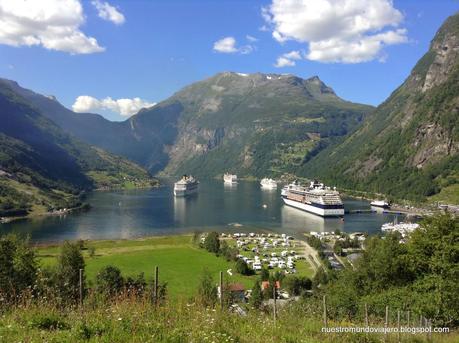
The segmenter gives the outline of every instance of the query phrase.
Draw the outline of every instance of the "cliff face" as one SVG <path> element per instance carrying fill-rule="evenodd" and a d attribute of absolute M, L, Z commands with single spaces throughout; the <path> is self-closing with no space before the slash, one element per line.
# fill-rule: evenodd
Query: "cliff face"
<path fill-rule="evenodd" d="M 429 50 L 416 65 L 407 79 L 384 103 L 380 105 L 362 127 L 340 144 L 324 151 L 312 161 L 302 167 L 302 172 L 312 175 L 325 170 L 325 177 L 336 183 L 372 191 L 387 193 L 397 196 L 419 199 L 436 193 L 459 182 L 458 162 L 459 138 L 459 15 L 454 15 L 447 20 L 434 37 Z"/>

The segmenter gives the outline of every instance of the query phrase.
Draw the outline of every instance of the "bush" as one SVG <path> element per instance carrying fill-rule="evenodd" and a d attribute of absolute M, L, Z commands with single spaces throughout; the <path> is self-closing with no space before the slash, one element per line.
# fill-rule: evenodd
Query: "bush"
<path fill-rule="evenodd" d="M 210 232 L 206 237 L 204 243 L 204 248 L 208 251 L 213 253 L 218 254 L 220 250 L 220 243 L 219 236 L 217 232 Z"/>
<path fill-rule="evenodd" d="M 19 294 L 29 287 L 33 286 L 36 280 L 37 268 L 37 264 L 34 251 L 28 247 L 27 240 L 22 240 L 14 235 L 8 235 L 0 238 L 0 293 L 7 301 L 12 300 L 13 296 Z"/>
<path fill-rule="evenodd" d="M 253 275 L 254 273 L 252 269 L 250 268 L 249 267 L 245 261 L 241 259 L 238 259 L 236 262 L 235 268 L 236 270 L 239 274 L 248 276 L 249 275 Z"/>
<path fill-rule="evenodd" d="M 236 261 L 237 259 L 238 251 L 236 248 L 232 247 L 229 246 L 226 241 L 222 241 L 220 244 L 220 254 L 225 257 L 226 260 L 229 261 Z"/>
<path fill-rule="evenodd" d="M 107 296 L 113 296 L 119 293 L 123 288 L 124 284 L 124 280 L 122 276 L 119 268 L 112 266 L 104 266 L 99 272 L 96 277 L 96 291 Z"/>
<path fill-rule="evenodd" d="M 76 302 L 79 298 L 79 272 L 81 268 L 83 271 L 82 279 L 83 287 L 83 294 L 85 291 L 85 278 L 84 273 L 85 263 L 78 244 L 73 244 L 67 241 L 63 244 L 61 253 L 58 259 L 57 272 L 56 271 L 57 285 L 57 289 L 62 302 Z"/>
<path fill-rule="evenodd" d="M 257 280 L 254 285 L 252 289 L 251 297 L 250 299 L 250 303 L 255 309 L 259 309 L 262 305 L 263 301 L 263 295 L 262 293 L 260 281 Z"/>
<path fill-rule="evenodd" d="M 39 314 L 35 317 L 31 319 L 30 324 L 29 324 L 31 328 L 37 328 L 43 330 L 65 330 L 70 328 L 70 326 L 64 321 L 60 319 L 58 315 L 52 314 Z"/>
<path fill-rule="evenodd" d="M 96 250 L 94 246 L 90 246 L 89 248 L 88 246 L 88 251 L 89 257 L 93 258 L 95 256 L 95 252 Z"/>
<path fill-rule="evenodd" d="M 308 278 L 306 277 L 288 276 L 283 280 L 283 286 L 289 293 L 291 295 L 295 296 L 303 294 L 308 290 L 310 290 L 312 286 L 312 281 Z"/>
<path fill-rule="evenodd" d="M 214 283 L 214 281 L 209 271 L 205 269 L 202 274 L 199 284 L 198 291 L 198 300 L 202 305 L 207 307 L 214 306 L 217 301 L 217 289 Z"/>
<path fill-rule="evenodd" d="M 125 286 L 129 293 L 134 293 L 139 296 L 143 294 L 146 288 L 147 284 L 145 280 L 144 273 L 140 273 L 137 277 L 133 278 L 134 277 L 127 277 L 125 281 Z"/>

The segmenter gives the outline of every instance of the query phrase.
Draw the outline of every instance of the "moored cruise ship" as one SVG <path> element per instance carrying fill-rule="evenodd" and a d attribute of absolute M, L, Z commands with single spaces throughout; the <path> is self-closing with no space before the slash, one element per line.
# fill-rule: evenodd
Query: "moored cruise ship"
<path fill-rule="evenodd" d="M 371 206 L 385 208 L 389 208 L 390 206 L 391 205 L 387 202 L 383 200 L 373 200 L 370 204 Z"/>
<path fill-rule="evenodd" d="M 317 181 L 311 182 L 309 186 L 303 186 L 295 181 L 295 182 L 288 185 L 283 188 L 281 194 L 283 200 L 285 204 L 323 217 L 334 216 L 344 216 L 344 207 L 338 191 L 325 186 Z"/>
<path fill-rule="evenodd" d="M 237 175 L 228 173 L 225 173 L 223 177 L 224 182 L 227 183 L 231 184 L 233 183 L 237 183 Z"/>
<path fill-rule="evenodd" d="M 181 196 L 186 196 L 197 192 L 199 183 L 193 176 L 189 175 L 184 175 L 179 181 L 175 182 L 174 187 L 174 195 L 178 197 Z"/>
<path fill-rule="evenodd" d="M 267 189 L 277 189 L 277 182 L 274 180 L 270 178 L 263 178 L 260 183 L 261 187 Z"/>

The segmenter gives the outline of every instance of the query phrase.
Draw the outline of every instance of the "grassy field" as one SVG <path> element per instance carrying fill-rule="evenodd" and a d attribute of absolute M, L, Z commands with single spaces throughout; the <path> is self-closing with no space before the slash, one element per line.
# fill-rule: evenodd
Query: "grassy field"
<path fill-rule="evenodd" d="M 192 244 L 192 236 L 187 234 L 182 236 L 170 236 L 131 240 L 90 241 L 85 243 L 84 255 L 86 264 L 86 273 L 88 281 L 92 282 L 100 269 L 105 266 L 112 265 L 120 268 L 124 276 L 135 276 L 143 272 L 147 280 L 152 280 L 155 266 L 160 268 L 160 281 L 168 282 L 168 291 L 170 295 L 179 296 L 188 296 L 195 293 L 202 272 L 205 268 L 211 272 L 215 280 L 218 280 L 220 271 L 224 271 L 224 280 L 230 282 L 241 282 L 247 288 L 251 288 L 257 276 L 243 276 L 234 272 L 234 262 L 228 262 L 222 257 L 218 257 Z M 37 253 L 42 266 L 51 266 L 56 264 L 60 250 L 60 246 L 49 246 L 47 247 L 39 247 Z M 298 275 L 312 276 L 313 271 L 306 261 L 298 261 L 297 266 Z M 95 256 L 89 257 L 89 247 L 95 248 Z M 227 269 L 232 269 L 232 276 L 227 273 Z"/>
<path fill-rule="evenodd" d="M 86 273 L 88 281 L 93 281 L 99 270 L 106 265 L 114 265 L 121 269 L 124 276 L 136 276 L 143 271 L 147 280 L 152 280 L 155 266 L 159 266 L 160 274 L 160 281 L 168 282 L 168 291 L 170 295 L 181 295 L 188 296 L 193 294 L 196 290 L 200 276 L 204 268 L 208 269 L 217 281 L 219 276 L 219 272 L 223 270 L 225 280 L 232 282 L 241 282 L 247 287 L 253 287 L 255 276 L 246 277 L 233 272 L 233 276 L 228 275 L 227 270 L 234 267 L 234 263 L 226 261 L 223 257 L 219 257 L 195 246 L 191 242 L 191 236 L 178 236 L 158 237 L 134 240 L 92 241 L 86 243 L 86 248 L 95 247 L 95 256 L 90 258 L 88 249 L 83 251 L 86 263 Z M 38 255 L 42 264 L 49 266 L 56 264 L 58 254 L 61 249 L 57 246 L 38 248 Z"/>

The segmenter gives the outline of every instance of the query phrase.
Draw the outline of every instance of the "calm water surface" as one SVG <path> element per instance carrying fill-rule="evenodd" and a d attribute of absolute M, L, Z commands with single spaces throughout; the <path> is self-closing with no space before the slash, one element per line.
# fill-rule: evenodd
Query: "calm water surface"
<path fill-rule="evenodd" d="M 345 232 L 362 231 L 372 233 L 378 233 L 382 224 L 394 220 L 394 215 L 379 213 L 346 214 L 344 222 L 337 218 L 325 219 L 284 205 L 280 197 L 280 187 L 277 191 L 261 190 L 258 182 L 240 181 L 237 185 L 228 186 L 217 180 L 201 181 L 198 194 L 187 198 L 175 198 L 172 193 L 173 185 L 172 180 L 162 180 L 162 186 L 156 189 L 148 190 L 105 192 L 95 192 L 86 199 L 92 206 L 91 211 L 58 217 L 47 217 L 39 219 L 18 221 L 0 225 L 0 233 L 15 232 L 30 235 L 33 241 L 41 243 L 80 239 L 115 239 L 157 235 L 188 233 L 197 230 L 203 231 L 214 230 L 229 232 L 255 231 L 264 229 L 299 236 L 302 232 L 313 231 L 331 231 L 339 229 Z M 346 210 L 370 209 L 369 202 L 348 198 L 344 200 Z"/>

